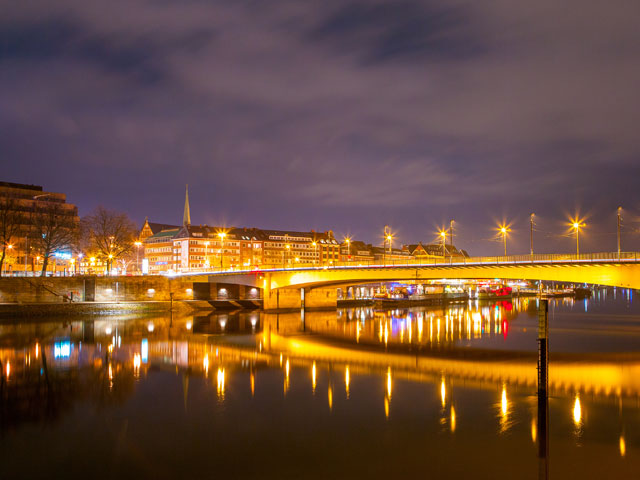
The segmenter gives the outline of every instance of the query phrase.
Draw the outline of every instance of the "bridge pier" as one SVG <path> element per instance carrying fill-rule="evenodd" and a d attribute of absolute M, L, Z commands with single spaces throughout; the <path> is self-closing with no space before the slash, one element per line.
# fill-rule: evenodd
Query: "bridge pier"
<path fill-rule="evenodd" d="M 327 287 L 325 288 L 282 288 L 264 291 L 264 310 L 269 311 L 269 310 L 312 309 L 333 309 L 337 308 L 337 291 L 335 287 Z"/>
<path fill-rule="evenodd" d="M 263 306 L 264 310 L 274 310 L 301 309 L 303 304 L 302 299 L 304 289 L 298 288 L 281 288 L 277 289 L 265 290 L 264 295 Z"/>
<path fill-rule="evenodd" d="M 328 287 L 326 288 L 306 288 L 304 298 L 304 309 L 333 309 L 337 308 L 337 289 L 334 287 Z"/>

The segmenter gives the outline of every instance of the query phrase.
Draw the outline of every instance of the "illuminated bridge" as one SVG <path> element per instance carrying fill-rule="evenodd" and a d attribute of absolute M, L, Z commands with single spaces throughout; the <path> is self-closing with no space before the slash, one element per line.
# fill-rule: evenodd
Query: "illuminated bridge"
<path fill-rule="evenodd" d="M 250 271 L 210 271 L 182 274 L 193 278 L 194 285 L 205 283 L 241 287 L 237 298 L 247 298 L 242 295 L 247 288 L 254 291 L 261 288 L 265 310 L 288 308 L 313 307 L 329 307 L 337 305 L 336 287 L 391 281 L 425 281 L 443 279 L 492 279 L 541 281 L 554 281 L 572 283 L 583 283 L 636 289 L 640 289 L 640 252 L 620 253 L 598 253 L 578 255 L 545 254 L 499 257 L 446 258 L 424 261 L 418 260 L 372 264 L 354 263 L 342 263 L 329 266 L 314 266 L 302 265 L 289 268 L 266 268 Z"/>

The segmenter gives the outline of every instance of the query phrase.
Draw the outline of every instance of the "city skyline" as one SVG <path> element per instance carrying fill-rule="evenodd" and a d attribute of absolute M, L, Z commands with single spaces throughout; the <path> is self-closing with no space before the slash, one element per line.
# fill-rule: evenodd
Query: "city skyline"
<path fill-rule="evenodd" d="M 146 216 L 161 222 L 180 217 L 183 184 L 190 183 L 196 223 L 337 231 L 373 241 L 386 223 L 402 238 L 426 240 L 440 226 L 456 219 L 462 247 L 479 254 L 499 254 L 502 243 L 486 241 L 494 224 L 511 220 L 513 251 L 528 251 L 528 215 L 535 211 L 542 234 L 537 240 L 540 251 L 571 251 L 572 239 L 560 237 L 563 222 L 578 211 L 590 219 L 584 237 L 585 252 L 615 249 L 615 210 L 625 207 L 625 249 L 640 249 L 638 230 L 640 151 L 635 132 L 640 104 L 635 91 L 640 76 L 636 3 L 614 9 L 594 2 L 518 4 L 459 2 L 324 2 L 302 6 L 290 1 L 271 2 L 269 9 L 254 3 L 170 5 L 166 3 L 126 2 L 106 10 L 91 2 L 66 1 L 8 5 L 0 25 L 4 39 L 1 51 L 3 103 L 0 146 L 6 157 L 5 180 L 39 184 L 67 193 L 85 214 L 101 205 L 127 212 L 140 224 Z"/>

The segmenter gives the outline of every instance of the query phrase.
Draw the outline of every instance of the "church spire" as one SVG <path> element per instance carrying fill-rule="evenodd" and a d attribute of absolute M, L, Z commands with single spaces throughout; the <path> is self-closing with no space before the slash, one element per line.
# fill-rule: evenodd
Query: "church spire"
<path fill-rule="evenodd" d="M 186 186 L 185 201 L 183 219 L 183 225 L 188 227 L 191 223 L 190 212 L 189 202 L 188 189 L 188 183 Z"/>

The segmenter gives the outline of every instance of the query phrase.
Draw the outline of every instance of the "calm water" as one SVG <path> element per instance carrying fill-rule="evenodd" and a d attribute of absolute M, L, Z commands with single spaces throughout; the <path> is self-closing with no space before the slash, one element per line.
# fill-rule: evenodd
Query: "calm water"
<path fill-rule="evenodd" d="M 0 397 L 0 478 L 368 478 L 539 478 L 539 474 L 554 478 L 635 478 L 640 468 L 640 307 L 629 290 L 602 290 L 589 301 L 558 300 L 550 304 L 550 386 L 548 426 L 538 422 L 537 373 L 537 307 L 535 298 L 503 303 L 468 303 L 451 306 L 379 311 L 368 308 L 300 314 L 241 313 L 209 316 L 72 319 L 0 326 L 0 353 L 3 375 Z M 549 454 L 538 449 L 546 440 Z"/>

